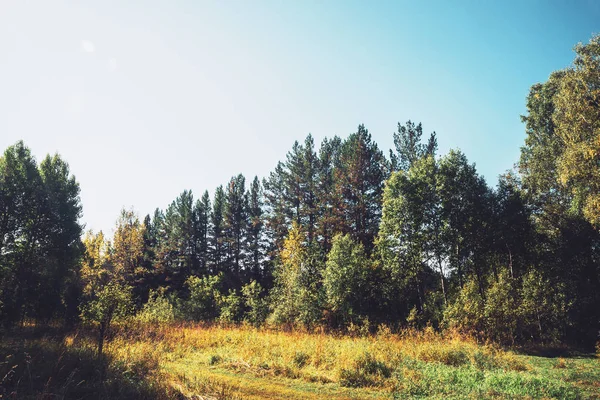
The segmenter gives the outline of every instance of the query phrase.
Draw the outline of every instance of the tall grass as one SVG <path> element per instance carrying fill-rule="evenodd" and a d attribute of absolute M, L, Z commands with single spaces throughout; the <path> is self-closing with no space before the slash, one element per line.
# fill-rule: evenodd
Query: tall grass
<path fill-rule="evenodd" d="M 565 377 L 579 377 L 573 382 L 587 381 L 575 372 L 576 362 L 559 360 L 542 370 L 529 362 L 530 358 L 453 333 L 442 335 L 429 330 L 393 333 L 383 326 L 375 335 L 359 336 L 327 334 L 321 331 L 313 332 L 266 330 L 247 326 L 235 327 L 195 324 L 150 325 L 137 322 L 117 327 L 105 347 L 106 359 L 99 362 L 96 357 L 94 336 L 86 331 L 4 340 L 0 349 L 3 362 L 0 366 L 0 393 L 3 397 L 42 398 L 191 398 L 233 399 L 246 398 L 362 398 L 392 397 L 399 398 L 429 397 L 580 398 L 586 393 L 580 386 L 570 384 Z M 590 388 L 596 376 L 592 374 Z"/>

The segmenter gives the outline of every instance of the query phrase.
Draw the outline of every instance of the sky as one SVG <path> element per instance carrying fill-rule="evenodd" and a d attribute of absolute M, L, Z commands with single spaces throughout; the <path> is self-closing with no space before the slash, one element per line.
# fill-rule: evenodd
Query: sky
<path fill-rule="evenodd" d="M 517 161 L 525 135 L 520 116 L 525 113 L 525 99 L 531 85 L 546 80 L 552 71 L 570 66 L 574 57 L 573 46 L 600 32 L 600 1 L 534 0 L 508 1 L 260 1 L 120 1 L 0 0 L 0 150 L 22 139 L 38 160 L 58 151 L 80 183 L 85 227 L 110 233 L 121 208 L 134 208 L 141 217 L 159 207 L 163 209 L 186 188 L 198 197 L 242 172 L 248 180 L 268 175 L 296 141 L 311 133 L 317 142 L 335 135 L 346 137 L 363 122 L 386 155 L 398 122 L 421 121 L 426 135 L 436 130 L 440 155 L 455 147 L 462 150 L 491 185 Z"/>

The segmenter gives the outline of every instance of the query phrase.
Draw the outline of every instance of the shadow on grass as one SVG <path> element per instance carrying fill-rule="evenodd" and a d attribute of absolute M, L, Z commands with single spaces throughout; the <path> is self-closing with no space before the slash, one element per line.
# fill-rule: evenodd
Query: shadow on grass
<path fill-rule="evenodd" d="M 546 358 L 559 358 L 557 357 L 566 358 L 591 359 L 596 358 L 596 354 L 582 349 L 578 349 L 562 345 L 554 345 L 556 346 L 548 345 L 543 346 L 541 345 L 531 345 L 529 346 L 523 346 L 512 349 L 519 354 L 530 356 L 534 356 Z"/>
<path fill-rule="evenodd" d="M 0 398 L 39 399 L 161 399 L 182 397 L 177 393 L 161 384 L 158 379 L 150 379 L 152 372 L 152 366 L 140 365 L 135 368 L 129 368 L 107 357 L 102 360 L 98 359 L 94 348 L 90 346 L 76 345 L 72 335 L 65 341 L 67 333 L 59 328 L 46 327 L 42 329 L 26 328 L 9 332 L 2 332 L 0 343 Z"/>

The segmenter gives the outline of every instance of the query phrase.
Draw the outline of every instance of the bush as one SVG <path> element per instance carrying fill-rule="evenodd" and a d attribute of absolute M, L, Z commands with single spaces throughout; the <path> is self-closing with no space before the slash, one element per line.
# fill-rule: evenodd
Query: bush
<path fill-rule="evenodd" d="M 484 302 L 479 292 L 476 280 L 469 280 L 464 285 L 460 291 L 455 301 L 447 307 L 444 313 L 444 321 L 447 327 L 469 334 L 475 334 L 483 332 L 485 324 L 484 311 Z"/>
<path fill-rule="evenodd" d="M 240 297 L 234 290 L 230 290 L 228 295 L 220 297 L 219 303 L 220 309 L 219 321 L 226 323 L 232 323 L 239 322 L 242 317 L 242 301 Z"/>
<path fill-rule="evenodd" d="M 189 291 L 189 298 L 184 304 L 184 313 L 186 318 L 197 321 L 204 320 L 212 320 L 219 316 L 220 311 L 219 306 L 220 293 L 219 289 L 222 279 L 222 274 L 218 274 L 220 275 L 199 277 L 193 276 L 186 280 L 186 285 Z"/>
<path fill-rule="evenodd" d="M 164 291 L 150 291 L 148 301 L 137 314 L 135 318 L 138 321 L 144 323 L 169 323 L 174 321 L 176 317 L 175 308 L 169 298 L 165 296 Z"/>
<path fill-rule="evenodd" d="M 385 378 L 389 378 L 392 372 L 391 368 L 386 365 L 383 361 L 379 361 L 369 353 L 366 353 L 355 360 L 353 368 L 349 369 L 342 368 L 340 371 L 340 385 L 348 387 L 358 387 L 375 386 L 381 383 Z"/>
<path fill-rule="evenodd" d="M 514 344 L 519 317 L 519 304 L 516 291 L 513 286 L 513 279 L 509 277 L 506 272 L 502 272 L 498 275 L 498 279 L 494 281 L 486 292 L 486 301 L 484 307 L 485 328 L 486 336 L 502 343 L 507 343 Z"/>
<path fill-rule="evenodd" d="M 246 321 L 251 324 L 258 327 L 264 323 L 267 317 L 268 311 L 268 306 L 263 294 L 263 289 L 259 283 L 253 280 L 251 282 L 243 286 L 241 291 L 242 293 L 244 305 L 246 309 L 245 318 Z"/>

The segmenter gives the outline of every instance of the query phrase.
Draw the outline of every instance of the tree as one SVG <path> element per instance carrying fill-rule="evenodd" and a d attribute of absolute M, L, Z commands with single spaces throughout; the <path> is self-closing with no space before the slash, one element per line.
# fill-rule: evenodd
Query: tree
<path fill-rule="evenodd" d="M 147 297 L 147 288 L 145 283 L 150 271 L 144 269 L 144 237 L 145 231 L 137 216 L 133 210 L 127 210 L 123 209 L 118 220 L 113 241 L 112 258 L 112 262 L 114 266 L 114 273 L 127 285 L 132 287 L 135 292 L 134 296 L 140 305 L 142 299 Z"/>
<path fill-rule="evenodd" d="M 269 177 L 263 180 L 263 184 L 265 200 L 265 226 L 267 234 L 269 238 L 269 246 L 268 248 L 269 258 L 273 261 L 288 232 L 288 226 L 291 222 L 288 217 L 288 205 L 284 193 L 285 188 L 284 177 L 285 173 L 283 163 L 279 162 L 274 171 L 270 173 Z"/>
<path fill-rule="evenodd" d="M 211 206 L 210 197 L 208 191 L 205 191 L 201 199 L 202 200 L 197 200 L 194 209 L 194 221 L 195 243 L 199 266 L 202 273 L 208 273 L 209 251 L 210 244 L 209 241 L 210 224 L 211 212 Z"/>
<path fill-rule="evenodd" d="M 597 78 L 598 40 L 595 36 L 588 45 L 579 45 L 576 49 L 577 55 L 575 65 L 571 68 L 552 73 L 546 82 L 533 85 L 527 98 L 527 114 L 521 118 L 526 124 L 526 140 L 521 152 L 519 167 L 525 197 L 532 208 L 532 217 L 537 234 L 534 255 L 537 270 L 554 282 L 562 282 L 565 286 L 566 302 L 572 304 L 567 315 L 568 324 L 565 333 L 567 337 L 585 343 L 594 341 L 600 325 L 600 315 L 597 305 L 600 300 L 597 289 L 600 284 L 600 270 L 598 262 L 600 241 L 600 233 L 594 225 L 593 207 L 597 182 L 596 148 L 593 142 L 598 130 L 593 111 L 599 109 L 593 104 L 597 96 Z"/>
<path fill-rule="evenodd" d="M 192 274 L 197 274 L 199 269 L 199 261 L 197 255 L 195 223 L 194 218 L 194 202 L 193 195 L 191 191 L 184 190 L 166 209 L 164 219 L 165 239 L 166 251 L 168 255 L 168 261 L 166 265 L 166 275 L 173 289 L 177 290 L 181 290 L 186 279 Z"/>
<path fill-rule="evenodd" d="M 416 298 L 417 302 L 416 307 L 419 314 L 424 313 L 425 299 L 425 276 L 430 273 L 429 266 L 432 258 L 441 265 L 440 233 L 436 231 L 440 225 L 436 219 L 439 215 L 436 191 L 436 165 L 432 156 L 418 160 L 408 171 L 393 172 L 386 184 L 383 199 L 383 214 L 377 244 L 378 253 L 384 269 L 392 279 L 395 289 L 409 298 Z M 442 279 L 444 271 L 440 271 Z M 414 292 L 414 296 L 406 296 Z M 407 305 L 411 307 L 410 300 Z"/>
<path fill-rule="evenodd" d="M 480 285 L 475 279 L 469 278 L 460 289 L 454 301 L 448 305 L 444 312 L 444 321 L 447 327 L 454 329 L 473 335 L 483 334 L 485 331 L 485 322 L 484 307 L 485 303 L 480 291 Z"/>
<path fill-rule="evenodd" d="M 522 320 L 522 331 L 523 339 L 529 339 L 544 342 L 556 342 L 564 338 L 566 329 L 569 323 L 568 313 L 570 306 L 567 299 L 566 287 L 563 282 L 552 282 L 539 271 L 531 270 L 527 274 L 523 275 L 520 293 L 521 299 L 521 304 L 518 309 Z"/>
<path fill-rule="evenodd" d="M 586 219 L 600 229 L 600 35 L 595 35 L 588 44 L 578 44 L 575 48 L 576 56 L 573 67 L 565 70 L 560 82 L 560 87 L 555 96 L 555 106 L 552 116 L 556 133 L 564 145 L 564 149 L 558 163 L 558 177 L 561 184 L 569 187 L 576 203 L 580 206 Z"/>
<path fill-rule="evenodd" d="M 391 169 L 395 171 L 400 170 L 408 171 L 413 164 L 422 157 L 429 156 L 435 156 L 437 149 L 437 141 L 435 132 L 431 133 L 429 138 L 427 144 L 420 143 L 423 132 L 421 122 L 417 126 L 409 120 L 405 125 L 398 123 L 398 130 L 393 135 L 394 145 L 396 150 L 396 154 L 390 150 Z"/>
<path fill-rule="evenodd" d="M 46 319 L 56 316 L 64 316 L 69 322 L 74 319 L 78 295 L 77 282 L 78 259 L 82 251 L 80 238 L 81 230 L 78 220 L 81 215 L 81 205 L 79 197 L 79 185 L 70 172 L 68 164 L 57 155 L 46 157 L 39 166 L 22 141 L 8 148 L 0 158 L 0 317 L 6 325 L 21 321 L 27 316 Z"/>
<path fill-rule="evenodd" d="M 132 313 L 133 307 L 131 292 L 131 287 L 127 286 L 123 275 L 118 275 L 121 270 L 115 269 L 110 242 L 106 241 L 101 231 L 97 235 L 89 230 L 84 239 L 85 253 L 82 263 L 81 272 L 84 300 L 80 306 L 82 320 L 96 326 L 98 330 L 98 357 L 102 358 L 104 341 L 113 321 L 123 318 Z"/>
<path fill-rule="evenodd" d="M 381 201 L 383 190 L 383 184 L 387 176 L 388 167 L 386 159 L 373 141 L 368 131 L 363 125 L 359 125 L 357 132 L 350 135 L 344 142 L 341 149 L 339 159 L 339 167 L 335 172 L 335 190 L 340 194 L 341 202 L 337 211 L 343 223 L 342 231 L 337 233 L 348 233 L 363 244 L 368 255 L 373 247 L 374 239 L 378 231 L 381 214 Z"/>
<path fill-rule="evenodd" d="M 296 141 L 286 156 L 286 162 L 278 164 L 276 169 L 270 175 L 268 179 L 264 181 L 265 197 L 268 208 L 267 223 L 270 229 L 275 234 L 274 247 L 280 246 L 292 223 L 295 222 L 307 232 L 309 243 L 314 240 L 317 222 L 318 206 L 317 187 L 319 167 L 319 160 L 314 148 L 314 141 L 310 133 L 302 144 Z"/>
<path fill-rule="evenodd" d="M 466 156 L 461 152 L 452 150 L 446 156 L 442 157 L 439 163 L 438 183 L 441 206 L 441 214 L 444 221 L 444 238 L 449 252 L 448 263 L 450 270 L 456 274 L 459 286 L 463 284 L 465 275 L 474 274 L 479 286 L 481 295 L 484 291 L 486 271 L 488 267 L 486 258 L 489 254 L 492 213 L 493 196 L 483 177 L 479 176 L 474 165 L 468 163 Z"/>
<path fill-rule="evenodd" d="M 2 298 L 1 302 L 3 319 L 6 324 L 22 321 L 35 295 L 34 289 L 39 281 L 35 266 L 40 259 L 35 244 L 41 227 L 39 213 L 43 197 L 41 179 L 37 165 L 30 151 L 21 141 L 5 150 L 0 162 L 0 186 L 2 210 L 2 229 L 0 237 L 0 252 L 2 272 Z"/>
<path fill-rule="evenodd" d="M 43 188 L 43 198 L 42 209 L 39 217 L 42 221 L 38 244 L 43 262 L 40 264 L 41 284 L 34 310 L 37 317 L 48 318 L 59 313 L 63 315 L 68 323 L 73 322 L 77 315 L 77 303 L 79 294 L 78 283 L 78 274 L 80 258 L 83 252 L 83 246 L 81 240 L 82 226 L 79 222 L 82 212 L 79 184 L 71 173 L 69 166 L 59 155 L 46 156 L 39 167 Z"/>
<path fill-rule="evenodd" d="M 494 221 L 494 251 L 498 257 L 495 263 L 507 266 L 511 278 L 520 277 L 525 271 L 531 261 L 530 250 L 535 247 L 534 241 L 534 229 L 531 219 L 531 208 L 527 203 L 520 183 L 517 176 L 510 172 L 500 176 L 495 194 Z"/>
<path fill-rule="evenodd" d="M 275 272 L 275 285 L 272 292 L 273 313 L 270 317 L 273 322 L 290 325 L 299 324 L 310 326 L 317 322 L 321 315 L 321 289 L 318 284 L 321 279 L 320 272 L 315 266 L 313 249 L 307 245 L 307 237 L 298 224 L 294 222 L 285 241 L 280 254 L 280 261 Z"/>
<path fill-rule="evenodd" d="M 336 189 L 336 170 L 339 166 L 339 160 L 342 144 L 342 140 L 336 135 L 333 139 L 329 140 L 326 137 L 321 144 L 319 152 L 319 167 L 317 184 L 318 216 L 316 223 L 316 228 L 317 240 L 319 243 L 323 254 L 327 254 L 331 247 L 332 240 L 336 233 L 340 233 L 344 230 L 342 217 L 338 211 L 342 201 L 340 193 Z"/>
<path fill-rule="evenodd" d="M 259 179 L 255 177 L 246 196 L 248 200 L 248 207 L 247 211 L 248 215 L 247 238 L 247 250 L 248 254 L 247 265 L 252 280 L 260 281 L 268 277 L 263 276 L 265 272 L 262 268 L 265 255 L 264 230 L 263 213 L 263 203 L 262 192 Z"/>
<path fill-rule="evenodd" d="M 216 274 L 218 275 L 200 277 L 194 276 L 189 277 L 186 281 L 186 286 L 188 290 L 189 294 L 188 300 L 185 304 L 185 311 L 188 318 L 198 321 L 209 321 L 214 319 L 219 315 L 220 311 L 219 305 L 221 296 L 220 293 L 220 288 L 223 278 L 223 273 Z"/>
<path fill-rule="evenodd" d="M 343 326 L 350 322 L 356 323 L 358 317 L 365 316 L 367 301 L 369 294 L 370 261 L 364 252 L 364 246 L 360 243 L 355 243 L 349 235 L 336 235 L 333 240 L 332 247 L 328 257 L 323 275 L 323 284 L 327 305 L 339 323 Z"/>
<path fill-rule="evenodd" d="M 131 288 L 115 281 L 110 281 L 93 293 L 86 302 L 83 303 L 81 309 L 81 317 L 83 321 L 97 325 L 98 331 L 98 345 L 97 349 L 98 357 L 102 358 L 104 342 L 112 323 L 132 314 L 133 309 L 133 305 L 131 293 Z"/>
<path fill-rule="evenodd" d="M 227 187 L 224 214 L 224 243 L 226 247 L 227 258 L 226 263 L 226 270 L 229 278 L 233 280 L 235 287 L 240 287 L 242 267 L 245 257 L 244 250 L 245 252 L 246 231 L 248 223 L 247 208 L 248 208 L 245 187 L 245 178 L 241 174 L 231 179 Z"/>
<path fill-rule="evenodd" d="M 246 321 L 255 326 L 259 326 L 263 324 L 267 317 L 268 313 L 268 306 L 264 291 L 261 285 L 257 281 L 253 280 L 242 287 L 241 291 L 243 298 L 243 302 L 246 309 L 245 316 Z"/>
<path fill-rule="evenodd" d="M 226 204 L 226 200 L 225 193 L 222 186 L 219 186 L 215 191 L 213 203 L 213 211 L 211 216 L 210 249 L 211 257 L 210 257 L 212 266 L 211 271 L 213 273 L 224 272 L 224 262 L 225 254 L 224 243 L 225 239 L 224 234 L 224 216 Z"/>

